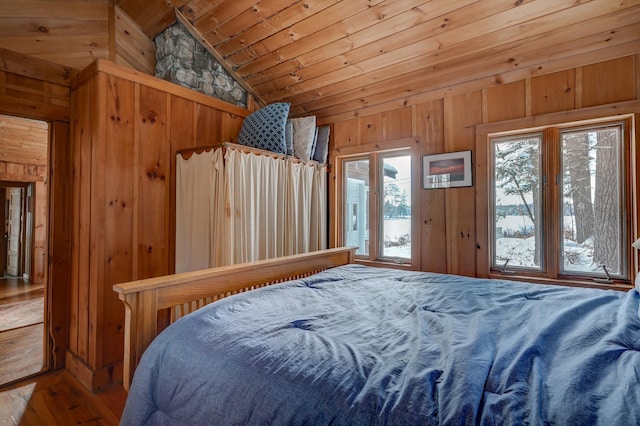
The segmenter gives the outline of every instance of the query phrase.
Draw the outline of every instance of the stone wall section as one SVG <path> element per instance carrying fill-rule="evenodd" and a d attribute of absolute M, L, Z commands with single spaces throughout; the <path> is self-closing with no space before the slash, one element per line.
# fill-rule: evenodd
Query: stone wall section
<path fill-rule="evenodd" d="M 230 103 L 245 108 L 247 107 L 247 93 L 206 50 L 200 43 L 196 41 L 182 24 L 178 22 L 157 35 L 154 40 L 156 45 L 156 61 L 155 76 Z"/>

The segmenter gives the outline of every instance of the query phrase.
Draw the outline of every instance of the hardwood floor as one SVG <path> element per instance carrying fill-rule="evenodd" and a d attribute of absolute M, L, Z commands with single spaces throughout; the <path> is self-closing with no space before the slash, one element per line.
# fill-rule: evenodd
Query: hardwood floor
<path fill-rule="evenodd" d="M 44 360 L 44 329 L 43 325 L 44 313 L 44 286 L 31 284 L 27 281 L 19 278 L 5 277 L 0 279 L 0 386 L 38 373 L 45 369 Z"/>
<path fill-rule="evenodd" d="M 118 425 L 126 399 L 126 392 L 119 384 L 97 394 L 93 394 L 76 381 L 68 371 L 63 369 L 44 374 L 21 381 L 9 386 L 0 387 L 0 426 L 19 425 L 45 425 L 60 426 L 89 424 L 96 425 Z"/>
<path fill-rule="evenodd" d="M 83 386 L 66 370 L 61 370 L 40 374 L 43 370 L 43 341 L 44 286 L 30 284 L 24 280 L 16 278 L 0 278 L 0 426 L 19 425 L 45 425 L 60 426 L 89 424 L 96 425 L 118 425 L 127 394 L 120 384 L 94 395 Z"/>

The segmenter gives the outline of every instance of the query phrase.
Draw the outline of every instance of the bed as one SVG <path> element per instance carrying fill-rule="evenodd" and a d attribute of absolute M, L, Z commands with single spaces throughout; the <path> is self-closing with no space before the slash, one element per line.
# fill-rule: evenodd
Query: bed
<path fill-rule="evenodd" d="M 181 317 L 151 340 L 139 362 L 130 359 L 135 370 L 122 420 L 122 425 L 161 424 L 324 424 L 341 425 L 380 424 L 637 424 L 640 420 L 640 325 L 638 292 L 576 288 L 369 267 L 353 264 L 353 251 L 336 249 L 313 254 L 282 259 L 286 270 L 301 276 L 278 283 L 250 283 L 255 289 L 231 295 Z M 198 272 L 197 286 L 224 287 L 224 294 L 237 293 L 224 280 L 250 271 L 262 281 L 271 281 L 280 262 L 276 260 L 245 266 Z M 133 318 L 126 296 L 144 293 L 145 286 L 157 289 L 170 278 L 123 284 L 117 290 L 127 305 L 129 326 Z M 155 325 L 168 305 L 157 296 L 146 296 L 147 303 L 155 298 Z M 202 294 L 193 290 L 178 291 L 179 285 L 171 291 L 176 294 Z M 185 276 L 173 279 L 190 281 Z"/>

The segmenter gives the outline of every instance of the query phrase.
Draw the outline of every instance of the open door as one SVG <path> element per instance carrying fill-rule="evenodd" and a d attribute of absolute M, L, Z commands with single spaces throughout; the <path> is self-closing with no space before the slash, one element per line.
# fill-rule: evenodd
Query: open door
<path fill-rule="evenodd" d="M 23 196 L 24 192 L 23 188 L 7 188 L 7 211 L 5 211 L 7 227 L 7 248 L 6 271 L 6 275 L 13 277 L 17 277 L 22 275 L 22 261 L 23 257 L 22 252 L 24 245 L 22 241 L 23 231 Z"/>

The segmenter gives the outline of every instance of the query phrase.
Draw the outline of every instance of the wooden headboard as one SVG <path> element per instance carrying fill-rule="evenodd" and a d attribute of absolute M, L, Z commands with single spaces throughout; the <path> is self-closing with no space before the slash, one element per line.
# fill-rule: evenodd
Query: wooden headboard
<path fill-rule="evenodd" d="M 230 295 L 282 282 L 305 277 L 329 268 L 355 262 L 355 247 L 330 249 L 297 255 L 171 275 L 117 284 L 113 288 L 125 305 L 125 332 L 123 386 L 128 390 L 136 367 L 144 351 L 154 338 L 167 326 L 178 318 L 207 304 Z"/>

